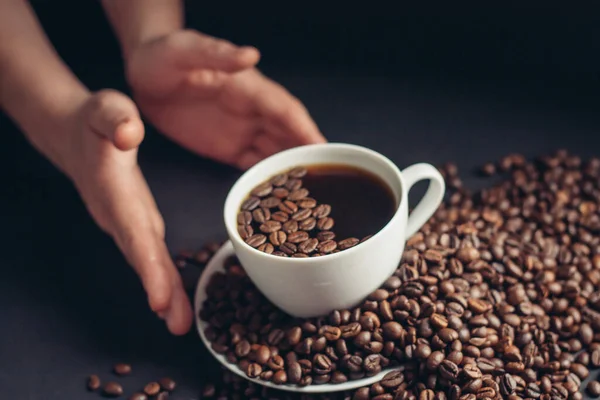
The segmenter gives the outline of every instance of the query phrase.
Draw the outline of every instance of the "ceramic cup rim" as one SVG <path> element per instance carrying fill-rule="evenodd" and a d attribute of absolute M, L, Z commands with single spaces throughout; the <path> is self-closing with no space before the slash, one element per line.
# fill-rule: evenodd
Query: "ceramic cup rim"
<path fill-rule="evenodd" d="M 267 260 L 277 260 L 283 265 L 311 264 L 319 260 L 321 265 L 325 257 L 332 262 L 342 257 L 349 257 L 358 251 L 361 251 L 365 244 L 376 238 L 379 238 L 392 228 L 395 222 L 402 217 L 401 212 L 403 204 L 407 202 L 408 198 L 405 188 L 405 182 L 401 170 L 388 158 L 376 151 L 362 146 L 344 143 L 330 143 L 304 145 L 279 152 L 260 161 L 241 175 L 230 189 L 226 198 L 223 214 L 226 228 L 229 238 L 236 246 L 242 246 L 259 258 Z M 240 187 L 258 185 L 261 181 L 253 183 L 251 178 L 257 170 L 271 163 L 277 164 L 277 160 L 298 152 L 303 152 L 312 149 L 328 149 L 332 151 L 343 150 L 349 150 L 361 153 L 377 160 L 391 170 L 398 181 L 399 187 L 390 187 L 386 180 L 386 184 L 398 198 L 394 214 L 387 223 L 366 241 L 343 251 L 318 257 L 299 258 L 293 257 L 281 257 L 263 252 L 247 244 L 238 234 L 236 219 L 241 204 L 245 197 L 234 196 L 236 192 L 244 193 L 246 197 L 251 189 L 241 192 Z M 350 159 L 346 162 L 340 163 L 361 168 Z"/>

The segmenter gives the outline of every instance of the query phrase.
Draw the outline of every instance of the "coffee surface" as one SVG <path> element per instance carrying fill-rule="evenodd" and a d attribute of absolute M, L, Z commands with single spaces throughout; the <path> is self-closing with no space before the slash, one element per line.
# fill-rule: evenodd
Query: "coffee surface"
<path fill-rule="evenodd" d="M 330 215 L 335 221 L 335 232 L 339 238 L 351 237 L 361 238 L 378 233 L 391 219 L 394 215 L 396 210 L 396 201 L 394 195 L 389 187 L 382 179 L 371 173 L 359 168 L 336 164 L 308 165 L 306 175 L 303 179 L 303 186 L 310 191 L 310 196 L 322 203 L 329 204 L 332 210 Z"/>
<path fill-rule="evenodd" d="M 237 232 L 248 245 L 268 254 L 285 257 L 294 257 L 298 258 L 317 257 L 349 249 L 366 240 L 383 228 L 395 213 L 396 203 L 392 192 L 382 180 L 369 172 L 344 165 L 328 165 L 299 166 L 272 176 L 252 189 L 241 205 L 237 218 Z"/>

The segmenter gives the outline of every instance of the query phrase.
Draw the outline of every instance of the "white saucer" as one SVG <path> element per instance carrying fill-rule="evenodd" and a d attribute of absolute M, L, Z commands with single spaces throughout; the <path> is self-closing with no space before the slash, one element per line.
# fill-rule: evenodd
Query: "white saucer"
<path fill-rule="evenodd" d="M 231 241 L 227 241 L 214 256 L 206 266 L 199 280 L 195 294 L 194 305 L 196 323 L 197 329 L 202 340 L 209 351 L 218 361 L 234 373 L 242 377 L 259 385 L 266 386 L 274 389 L 304 393 L 322 393 L 343 391 L 355 389 L 375 383 L 380 381 L 386 373 L 395 369 L 391 368 L 383 370 L 378 374 L 373 376 L 341 383 L 331 384 L 314 384 L 303 387 L 291 384 L 279 385 L 263 380 L 250 378 L 235 364 L 229 363 L 224 356 L 215 352 L 212 348 L 210 343 L 207 339 L 204 332 L 209 325 L 199 317 L 199 314 L 204 302 L 207 298 L 206 289 L 212 275 L 216 272 L 225 272 L 224 265 L 224 261 L 229 257 L 235 254 Z"/>

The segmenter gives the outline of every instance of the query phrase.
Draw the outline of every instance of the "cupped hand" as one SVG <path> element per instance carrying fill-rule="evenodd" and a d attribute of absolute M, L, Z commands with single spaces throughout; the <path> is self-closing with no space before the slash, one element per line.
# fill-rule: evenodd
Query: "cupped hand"
<path fill-rule="evenodd" d="M 176 142 L 201 155 L 244 169 L 249 167 L 264 158 L 282 150 L 300 145 L 326 142 L 324 138 L 302 103 L 281 86 L 263 75 L 255 68 L 260 56 L 255 48 L 243 47 L 193 31 L 183 30 L 138 46 L 127 59 L 127 76 L 137 102 L 142 112 L 157 129 Z"/>
<path fill-rule="evenodd" d="M 100 227 L 111 236 L 140 277 L 147 294 L 150 308 L 165 320 L 170 331 L 175 334 L 185 334 L 191 326 L 192 318 L 191 307 L 178 273 L 171 259 L 164 240 L 165 229 L 163 220 L 137 162 L 138 147 L 144 137 L 144 128 L 136 107 L 132 100 L 120 93 L 113 91 L 102 91 L 90 97 L 80 110 L 73 124 L 69 153 L 69 164 L 67 170 L 91 214 Z"/>

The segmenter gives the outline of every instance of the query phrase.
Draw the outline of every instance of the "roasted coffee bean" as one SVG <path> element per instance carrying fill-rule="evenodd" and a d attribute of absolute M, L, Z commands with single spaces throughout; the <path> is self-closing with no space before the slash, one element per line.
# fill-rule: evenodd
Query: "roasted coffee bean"
<path fill-rule="evenodd" d="M 240 236 L 243 240 L 247 241 L 254 233 L 252 226 L 248 225 L 238 225 L 237 229 Z"/>
<path fill-rule="evenodd" d="M 160 391 L 160 384 L 157 382 L 150 382 L 144 386 L 144 393 L 149 396 L 153 396 L 157 395 Z"/>
<path fill-rule="evenodd" d="M 347 325 L 344 325 L 340 327 L 341 331 L 341 337 L 344 338 L 352 338 L 356 336 L 360 333 L 362 328 L 361 327 L 360 323 L 356 322 L 352 322 Z"/>
<path fill-rule="evenodd" d="M 333 383 L 343 383 L 348 381 L 348 377 L 343 373 L 339 371 L 333 371 L 330 382 Z"/>
<path fill-rule="evenodd" d="M 258 207 L 261 202 L 259 198 L 255 197 L 250 197 L 242 203 L 241 208 L 244 211 L 251 211 Z"/>
<path fill-rule="evenodd" d="M 335 241 L 331 240 L 327 240 L 318 244 L 317 248 L 319 252 L 325 254 L 330 253 L 337 248 L 337 244 Z"/>
<path fill-rule="evenodd" d="M 88 378 L 87 382 L 87 386 L 88 390 L 92 391 L 96 391 L 100 388 L 101 384 L 100 378 L 96 375 L 90 375 Z"/>
<path fill-rule="evenodd" d="M 272 382 L 276 384 L 283 384 L 287 383 L 287 379 L 288 380 L 286 372 L 283 370 L 277 370 L 279 371 L 275 372 L 272 378 Z"/>
<path fill-rule="evenodd" d="M 405 378 L 402 372 L 400 371 L 391 371 L 386 374 L 382 379 L 380 383 L 384 388 L 389 389 L 393 389 L 398 387 L 404 382 L 404 378 Z"/>
<path fill-rule="evenodd" d="M 434 371 L 438 369 L 438 368 L 444 360 L 444 354 L 440 351 L 435 351 L 431 353 L 427 359 L 426 364 L 428 369 L 432 371 Z"/>
<path fill-rule="evenodd" d="M 264 243 L 257 248 L 258 250 L 268 254 L 272 254 L 275 250 L 274 251 L 274 246 L 270 243 Z"/>
<path fill-rule="evenodd" d="M 317 233 L 317 239 L 321 242 L 328 241 L 326 240 L 331 240 L 335 239 L 335 233 L 334 233 L 330 231 L 322 231 Z M 339 247 L 339 242 L 338 245 Z"/>
<path fill-rule="evenodd" d="M 287 375 L 289 382 L 293 384 L 297 384 L 299 382 L 302 377 L 302 372 L 300 364 L 297 362 L 293 362 L 288 365 L 287 370 Z"/>
<path fill-rule="evenodd" d="M 307 197 L 309 193 L 309 191 L 305 188 L 300 188 L 298 189 L 293 191 L 289 193 L 287 199 L 291 201 L 298 201 L 303 199 Z M 311 207 L 306 207 L 309 208 Z"/>
<path fill-rule="evenodd" d="M 464 364 L 462 371 L 465 377 L 469 379 L 478 379 L 482 377 L 482 373 L 478 367 L 474 364 L 466 364 L 465 366 Z"/>
<path fill-rule="evenodd" d="M 300 178 L 304 177 L 307 173 L 307 169 L 304 167 L 296 167 L 288 171 L 288 176 L 292 178 Z"/>
<path fill-rule="evenodd" d="M 259 197 L 263 197 L 267 196 L 272 192 L 273 188 L 272 184 L 268 182 L 261 184 L 257 186 L 251 191 L 251 195 L 254 196 Z"/>
<path fill-rule="evenodd" d="M 281 231 L 274 231 L 276 232 L 272 232 L 269 236 L 269 240 L 270 242 L 273 246 L 281 246 L 287 239 L 287 235 L 285 232 Z"/>
<path fill-rule="evenodd" d="M 275 221 L 269 220 L 271 221 L 267 221 L 262 224 L 261 224 L 259 228 L 261 232 L 270 234 L 271 233 L 278 231 L 281 229 L 281 223 L 277 221 Z"/>
<path fill-rule="evenodd" d="M 324 218 L 319 218 L 317 221 L 317 229 L 321 230 L 322 231 L 328 231 L 332 229 L 334 225 L 334 221 L 332 218 L 328 217 L 322 217 Z"/>
<path fill-rule="evenodd" d="M 586 390 L 589 395 L 593 397 L 599 397 L 600 395 L 600 382 L 598 381 L 591 381 L 586 385 Z"/>
<path fill-rule="evenodd" d="M 319 329 L 319 334 L 323 336 L 329 341 L 337 341 L 341 336 L 341 329 L 338 327 L 326 325 L 325 325 Z"/>
<path fill-rule="evenodd" d="M 303 231 L 298 231 L 288 234 L 287 238 L 287 242 L 291 243 L 296 244 L 309 240 L 309 235 L 307 232 Z"/>
<path fill-rule="evenodd" d="M 382 325 L 383 335 L 386 339 L 392 340 L 396 340 L 401 338 L 403 330 L 402 326 L 397 322 L 393 321 L 389 322 L 387 322 Z"/>
<path fill-rule="evenodd" d="M 298 222 L 296 221 L 291 220 L 286 222 L 282 225 L 282 230 L 288 235 L 297 231 L 298 231 Z"/>
<path fill-rule="evenodd" d="M 340 250 L 345 250 L 352 247 L 356 246 L 359 242 L 359 239 L 351 237 L 352 238 L 347 238 L 342 240 L 337 243 Z"/>
<path fill-rule="evenodd" d="M 460 371 L 458 366 L 452 362 L 446 359 L 446 360 L 442 361 L 439 367 L 439 372 L 442 377 L 448 380 L 453 382 L 457 380 Z"/>
<path fill-rule="evenodd" d="M 279 187 L 284 186 L 288 179 L 288 175 L 284 173 L 281 174 L 278 174 L 272 177 L 269 181 L 273 186 Z"/>
<path fill-rule="evenodd" d="M 273 196 L 278 198 L 281 199 L 285 199 L 289 195 L 290 191 L 284 188 L 278 187 L 273 189 L 272 194 Z"/>
<path fill-rule="evenodd" d="M 284 187 L 290 191 L 293 191 L 299 189 L 301 186 L 302 188 L 302 181 L 299 179 L 294 178 L 292 179 L 287 179 L 289 180 L 285 183 Z"/>
<path fill-rule="evenodd" d="M 298 207 L 296 203 L 290 200 L 281 201 L 278 205 L 279 210 L 284 213 L 290 215 L 290 216 L 298 211 Z"/>
<path fill-rule="evenodd" d="M 590 355 L 590 363 L 592 367 L 596 368 L 600 367 L 600 348 L 597 348 L 593 350 Z"/>
<path fill-rule="evenodd" d="M 246 243 L 250 246 L 256 248 L 266 242 L 266 236 L 262 234 L 255 234 L 247 239 L 246 238 Z"/>
<path fill-rule="evenodd" d="M 299 221 L 299 226 L 301 225 L 301 221 L 303 221 L 311 217 L 311 210 L 309 209 L 300 209 L 293 214 L 291 215 L 291 219 L 297 221 Z M 317 221 L 317 225 L 318 227 L 318 223 Z"/>
<path fill-rule="evenodd" d="M 161 391 L 156 397 L 156 400 L 166 400 L 170 397 L 169 392 L 165 391 Z"/>
<path fill-rule="evenodd" d="M 261 366 L 257 363 L 252 363 L 248 365 L 246 372 L 247 376 L 251 378 L 258 378 L 260 374 L 261 374 L 263 370 Z M 146 393 L 150 395 L 147 391 Z"/>
<path fill-rule="evenodd" d="M 240 211 L 237 217 L 237 221 L 238 225 L 248 225 L 253 221 L 251 212 L 247 211 Z"/>
<path fill-rule="evenodd" d="M 266 208 L 268 209 L 277 207 L 281 203 L 281 199 L 280 199 L 276 197 L 273 196 L 262 199 L 260 202 L 260 207 Z"/>
<path fill-rule="evenodd" d="M 286 213 L 282 211 L 277 211 L 271 214 L 271 220 L 279 222 L 282 224 L 282 230 L 283 228 L 283 224 L 287 222 L 289 219 L 289 214 Z"/>
<path fill-rule="evenodd" d="M 494 164 L 492 163 L 487 163 L 483 165 L 480 171 L 485 176 L 491 176 L 495 174 L 496 172 L 496 168 Z"/>
<path fill-rule="evenodd" d="M 318 243 L 319 243 L 317 239 L 309 239 L 302 242 L 298 245 L 298 251 L 302 253 L 308 254 L 314 251 L 317 247 Z"/>
<path fill-rule="evenodd" d="M 254 221 L 259 224 L 263 224 L 270 219 L 272 215 L 268 208 L 258 208 L 252 211 L 252 216 Z"/>
<path fill-rule="evenodd" d="M 576 363 L 572 363 L 570 367 L 570 371 L 576 374 L 579 378 L 583 380 L 587 378 L 589 375 L 589 370 L 584 365 Z"/>
<path fill-rule="evenodd" d="M 299 229 L 306 231 L 310 231 L 314 229 L 316 226 L 316 221 L 314 218 L 310 217 L 308 218 L 303 220 L 299 222 L 298 227 L 299 225 Z"/>
<path fill-rule="evenodd" d="M 320 204 L 313 209 L 312 214 L 315 218 L 319 219 L 323 218 L 328 217 L 331 212 L 331 206 L 327 204 Z"/>
<path fill-rule="evenodd" d="M 118 397 L 122 395 L 123 393 L 123 388 L 119 383 L 110 381 L 105 384 L 102 391 L 104 396 L 111 397 Z"/>
<path fill-rule="evenodd" d="M 176 382 L 172 379 L 168 377 L 163 377 L 158 381 L 162 389 L 171 392 L 176 389 Z"/>
<path fill-rule="evenodd" d="M 129 395 L 128 400 L 148 400 L 148 398 L 146 394 L 145 393 L 135 392 L 137 393 L 133 393 L 130 397 Z"/>

